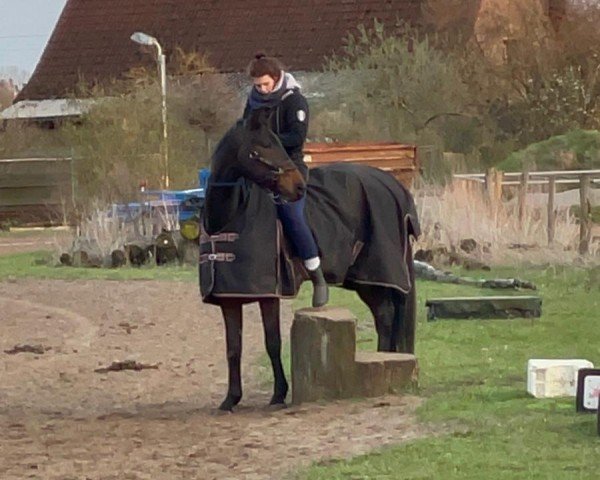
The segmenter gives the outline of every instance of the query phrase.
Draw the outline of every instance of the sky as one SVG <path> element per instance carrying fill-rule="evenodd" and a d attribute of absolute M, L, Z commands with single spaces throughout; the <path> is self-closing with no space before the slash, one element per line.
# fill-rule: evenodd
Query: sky
<path fill-rule="evenodd" d="M 65 4 L 67 0 L 0 0 L 0 76 L 4 77 L 8 73 L 16 74 L 22 77 L 32 74 Z M 21 78 L 20 81 L 24 81 L 28 78 Z"/>

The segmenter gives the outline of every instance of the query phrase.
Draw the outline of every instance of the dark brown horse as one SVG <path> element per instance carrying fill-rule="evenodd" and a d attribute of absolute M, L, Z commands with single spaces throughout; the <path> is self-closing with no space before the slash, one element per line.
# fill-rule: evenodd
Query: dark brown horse
<path fill-rule="evenodd" d="M 208 235 L 218 234 L 235 217 L 243 214 L 247 199 L 243 189 L 235 187 L 247 180 L 288 201 L 294 201 L 306 194 L 307 188 L 302 176 L 287 155 L 276 136 L 269 128 L 269 111 L 258 111 L 246 122 L 239 122 L 231 128 L 218 145 L 212 157 L 211 174 L 206 196 L 203 228 Z M 240 365 L 242 349 L 242 305 L 246 303 L 259 302 L 267 351 L 271 361 L 274 375 L 274 391 L 269 405 L 284 406 L 288 388 L 281 360 L 280 299 L 276 297 L 258 296 L 254 298 L 232 294 L 218 299 L 225 321 L 229 383 L 227 394 L 219 409 L 230 412 L 242 398 L 241 370 Z M 407 238 L 404 244 L 404 255 L 408 288 L 404 291 L 384 284 L 358 282 L 346 287 L 355 290 L 370 309 L 374 317 L 378 338 L 378 350 L 414 353 L 415 313 L 414 275 L 410 243 Z M 356 243 L 369 245 L 369 228 L 355 234 L 362 240 Z M 394 179 L 385 177 L 385 181 L 393 188 L 401 188 Z M 355 216 L 368 215 L 357 205 Z M 344 175 L 344 167 L 337 167 L 336 176 Z M 411 196 L 407 193 L 409 199 L 407 208 L 414 208 Z M 323 257 L 334 256 L 334 252 L 323 251 Z M 418 227 L 405 233 L 418 234 Z M 401 216 L 400 206 L 393 206 L 398 210 L 396 215 Z M 377 170 L 377 175 L 388 175 Z M 381 206 L 390 210 L 390 205 Z M 355 260 L 360 260 L 361 252 Z M 343 198 L 344 203 L 351 200 Z"/>

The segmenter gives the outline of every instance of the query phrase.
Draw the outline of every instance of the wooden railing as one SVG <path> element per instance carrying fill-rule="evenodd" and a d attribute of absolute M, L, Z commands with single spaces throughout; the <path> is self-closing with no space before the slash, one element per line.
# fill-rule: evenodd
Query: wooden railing
<path fill-rule="evenodd" d="M 72 162 L 71 158 L 22 158 L 18 159 L 0 159 L 0 221 L 12 220 L 21 223 L 35 225 L 55 224 L 63 222 L 66 209 L 71 207 L 73 199 L 73 189 Z"/>
<path fill-rule="evenodd" d="M 484 184 L 488 199 L 492 205 L 496 205 L 501 199 L 504 186 L 518 186 L 518 212 L 521 225 L 523 224 L 526 211 L 527 193 L 530 185 L 547 185 L 548 195 L 547 213 L 548 219 L 547 231 L 549 244 L 553 243 L 554 239 L 556 218 L 556 211 L 555 202 L 557 185 L 578 185 L 580 194 L 580 228 L 579 251 L 582 255 L 588 253 L 591 240 L 592 227 L 590 193 L 591 184 L 600 184 L 600 170 L 588 170 L 517 172 L 503 172 L 491 169 L 485 173 L 467 174 L 455 174 L 453 178 L 477 182 Z"/>

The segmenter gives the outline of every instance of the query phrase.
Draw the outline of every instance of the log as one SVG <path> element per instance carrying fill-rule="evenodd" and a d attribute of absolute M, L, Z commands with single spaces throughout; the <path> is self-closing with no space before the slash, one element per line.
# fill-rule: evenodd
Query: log
<path fill-rule="evenodd" d="M 541 307 L 542 301 L 540 297 L 534 296 L 491 296 L 487 297 L 471 297 L 439 298 L 426 300 L 426 306 L 428 310 L 427 318 L 429 322 L 440 318 L 455 319 L 463 319 L 476 318 L 480 319 L 503 318 L 532 318 L 541 316 Z"/>
<path fill-rule="evenodd" d="M 344 373 L 353 366 L 356 341 L 355 320 L 351 313 L 344 309 L 329 308 L 322 311 L 303 309 L 296 312 L 291 331 L 292 396 L 294 403 L 299 403 L 324 399 L 349 398 L 353 393 L 353 371 L 348 376 Z"/>

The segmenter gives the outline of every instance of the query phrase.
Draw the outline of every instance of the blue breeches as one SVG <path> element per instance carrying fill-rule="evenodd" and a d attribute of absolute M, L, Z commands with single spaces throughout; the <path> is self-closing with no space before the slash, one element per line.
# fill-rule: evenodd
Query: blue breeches
<path fill-rule="evenodd" d="M 304 213 L 305 197 L 300 200 L 283 204 L 277 204 L 277 212 L 287 239 L 291 242 L 296 254 L 303 260 L 318 257 L 318 247 L 306 220 Z"/>

